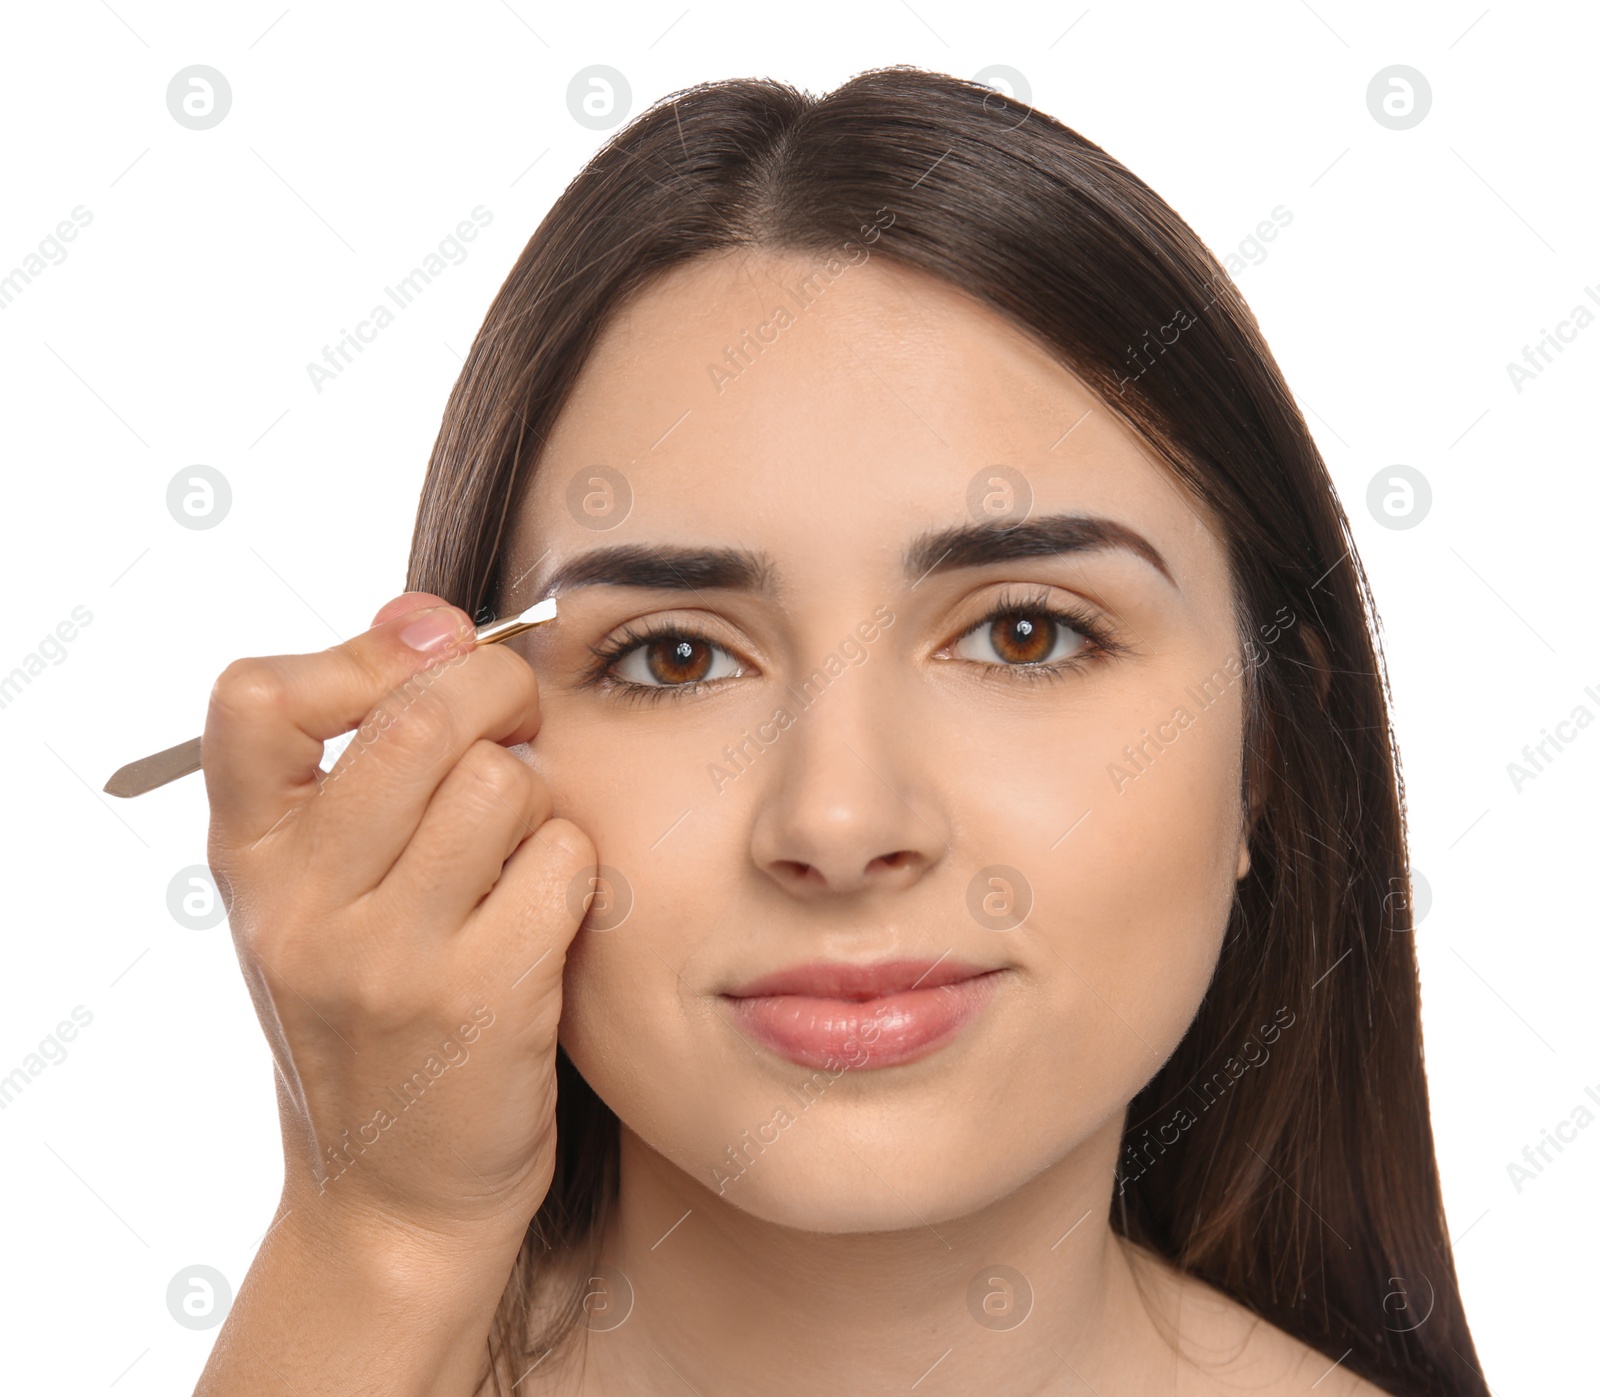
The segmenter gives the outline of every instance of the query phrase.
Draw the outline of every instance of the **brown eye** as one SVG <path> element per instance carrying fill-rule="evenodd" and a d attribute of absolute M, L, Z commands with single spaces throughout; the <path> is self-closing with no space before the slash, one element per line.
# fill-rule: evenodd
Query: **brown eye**
<path fill-rule="evenodd" d="M 965 635 L 953 649 L 959 658 L 1012 667 L 1045 664 L 1070 659 L 1087 644 L 1084 635 L 1047 611 L 1004 612 L 987 619 Z"/>
<path fill-rule="evenodd" d="M 1054 644 L 1056 625 L 1047 618 L 1026 616 L 1013 616 L 1000 619 L 991 624 L 992 635 L 991 642 L 996 652 L 1009 662 L 1024 663 L 1040 663 L 1050 652 Z"/>
<path fill-rule="evenodd" d="M 652 675 L 659 683 L 670 684 L 687 683 L 703 679 L 711 668 L 711 646 L 687 637 L 669 637 L 656 638 L 645 647 L 646 662 Z"/>
<path fill-rule="evenodd" d="M 635 686 L 661 689 L 682 687 L 703 681 L 731 677 L 741 672 L 738 662 L 721 646 L 697 636 L 670 631 L 641 638 L 616 656 L 610 667 L 618 679 Z"/>

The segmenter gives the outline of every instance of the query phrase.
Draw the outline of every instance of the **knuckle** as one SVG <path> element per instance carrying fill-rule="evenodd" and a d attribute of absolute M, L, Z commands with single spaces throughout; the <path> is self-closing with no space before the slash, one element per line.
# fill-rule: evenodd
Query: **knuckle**
<path fill-rule="evenodd" d="M 520 810 L 527 800 L 533 774 L 523 762 L 499 744 L 484 739 L 474 744 L 462 764 L 475 780 L 469 782 L 469 789 L 492 806 L 507 807 L 514 811 Z"/>
<path fill-rule="evenodd" d="M 385 703 L 378 724 L 391 750 L 410 758 L 431 757 L 449 749 L 453 734 L 453 715 L 448 706 L 432 693 L 410 694 L 393 693 Z"/>
<path fill-rule="evenodd" d="M 363 958 L 357 970 L 353 965 L 349 972 L 339 976 L 334 983 L 340 1013 L 371 1031 L 386 1032 L 414 1017 L 417 1011 L 416 977 L 404 975 L 392 961 L 380 960 L 376 963 Z"/>
<path fill-rule="evenodd" d="M 360 677 L 368 692 L 382 693 L 393 681 L 375 648 L 368 641 L 368 636 L 363 634 L 332 648 L 330 653 L 342 655 L 344 660 Z"/>
<path fill-rule="evenodd" d="M 520 654 L 507 645 L 484 646 L 473 653 L 475 658 L 481 656 L 484 660 L 498 666 L 501 680 L 529 701 L 536 699 L 538 692 L 538 679 L 532 665 Z"/>
<path fill-rule="evenodd" d="M 415 1013 L 416 976 L 407 975 L 395 956 L 383 954 L 381 946 L 370 949 L 354 928 L 344 927 L 345 935 L 331 936 L 326 926 L 291 928 L 281 921 L 271 928 L 258 928 L 249 939 L 247 954 L 281 1013 L 298 1022 L 309 1013 L 315 1018 L 304 1025 L 312 1030 L 353 1024 L 378 1031 Z"/>
<path fill-rule="evenodd" d="M 325 992 L 330 980 L 330 958 L 325 940 L 312 936 L 297 936 L 288 931 L 283 919 L 276 918 L 249 926 L 238 938 L 239 955 L 248 960 L 273 993 L 274 1000 L 281 1000 L 284 991 L 296 994 Z"/>
<path fill-rule="evenodd" d="M 214 682 L 210 699 L 212 708 L 230 716 L 249 718 L 282 709 L 287 702 L 290 688 L 287 677 L 275 660 L 263 657 L 248 657 L 235 660 L 226 667 Z"/>

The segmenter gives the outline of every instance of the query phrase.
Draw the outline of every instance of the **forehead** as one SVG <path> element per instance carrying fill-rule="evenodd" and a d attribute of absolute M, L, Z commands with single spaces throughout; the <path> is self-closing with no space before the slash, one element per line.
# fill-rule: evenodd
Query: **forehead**
<path fill-rule="evenodd" d="M 1201 505 L 1088 387 L 1022 330 L 947 281 L 878 257 L 742 250 L 692 262 L 667 274 L 612 315 L 547 442 L 513 533 L 509 562 L 518 577 L 542 557 L 558 560 L 591 546 L 640 540 L 735 542 L 814 561 L 855 558 L 897 565 L 907 536 L 1026 506 L 1031 514 L 1078 510 L 1125 522 L 1152 536 L 1181 572 L 1220 566 L 1220 545 Z"/>

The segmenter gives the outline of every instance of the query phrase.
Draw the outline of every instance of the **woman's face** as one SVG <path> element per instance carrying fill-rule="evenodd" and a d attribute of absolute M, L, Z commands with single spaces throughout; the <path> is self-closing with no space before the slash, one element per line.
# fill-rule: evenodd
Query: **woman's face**
<path fill-rule="evenodd" d="M 1243 671 L 1224 548 L 1203 509 L 1078 380 L 1006 321 L 944 282 L 876 258 L 737 252 L 675 270 L 608 324 L 551 436 L 510 542 L 507 611 L 559 589 L 560 620 L 518 641 L 540 678 L 544 726 L 525 754 L 598 849 L 603 883 L 567 958 L 560 1042 L 599 1095 L 646 1146 L 741 1210 L 812 1231 L 872 1231 L 962 1215 L 1010 1193 L 1081 1146 L 1110 1166 L 1126 1104 L 1182 1038 L 1211 976 L 1246 853 L 1240 776 Z M 849 970 L 890 964 L 882 982 L 851 978 Z M 787 986 L 756 983 L 797 968 Z"/>

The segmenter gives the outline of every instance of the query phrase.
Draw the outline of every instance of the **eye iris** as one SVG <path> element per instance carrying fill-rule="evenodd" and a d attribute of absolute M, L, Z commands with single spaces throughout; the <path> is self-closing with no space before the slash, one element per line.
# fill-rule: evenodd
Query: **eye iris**
<path fill-rule="evenodd" d="M 1047 618 L 1018 615 L 999 619 L 993 623 L 994 649 L 1003 659 L 1017 663 L 1037 663 L 1054 649 L 1056 623 Z"/>
<path fill-rule="evenodd" d="M 652 677 L 662 684 L 675 684 L 690 683 L 702 679 L 711 667 L 711 651 L 709 646 L 686 637 L 669 637 L 656 638 L 646 646 L 646 659 Z"/>

